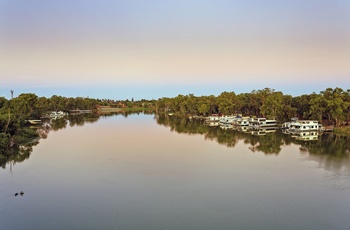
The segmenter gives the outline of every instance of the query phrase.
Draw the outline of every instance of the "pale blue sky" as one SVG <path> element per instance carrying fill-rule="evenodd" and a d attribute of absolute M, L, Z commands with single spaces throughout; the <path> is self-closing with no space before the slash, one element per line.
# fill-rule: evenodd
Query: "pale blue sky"
<path fill-rule="evenodd" d="M 287 94 L 298 95 L 306 93 L 318 92 L 328 87 L 350 88 L 350 0 L 240 0 L 179 0 L 175 1 L 159 0 L 59 0 L 0 0 L 0 96 L 9 97 L 9 92 L 12 88 L 16 93 L 31 92 L 41 96 L 61 95 L 66 96 L 86 96 L 98 98 L 124 99 L 133 97 L 137 99 L 155 99 L 165 96 L 171 97 L 179 94 L 216 95 L 224 91 L 245 92 L 269 87 Z"/>

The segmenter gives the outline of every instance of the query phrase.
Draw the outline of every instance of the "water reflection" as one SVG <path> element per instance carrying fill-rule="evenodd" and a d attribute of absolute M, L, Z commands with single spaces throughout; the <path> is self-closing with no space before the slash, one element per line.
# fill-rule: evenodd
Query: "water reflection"
<path fill-rule="evenodd" d="M 33 150 L 33 146 L 37 145 L 39 142 L 39 140 L 40 139 L 36 138 L 25 144 L 16 146 L 12 148 L 8 151 L 6 155 L 0 155 L 0 167 L 5 169 L 7 165 L 10 165 L 10 170 L 12 170 L 12 167 L 17 163 L 19 163 L 24 161 L 29 158 Z"/>
<path fill-rule="evenodd" d="M 266 130 L 253 133 L 246 128 L 233 130 L 206 126 L 198 120 L 189 120 L 176 118 L 144 116 L 129 116 L 125 114 L 96 116 L 91 114 L 79 117 L 70 117 L 65 120 L 53 121 L 45 127 L 40 127 L 43 137 L 49 138 L 36 146 L 30 162 L 17 165 L 16 172 L 1 171 L 0 199 L 1 203 L 0 217 L 1 229 L 41 229 L 246 229 L 348 229 L 349 188 L 349 166 L 348 139 L 332 135 L 322 135 L 312 141 L 302 141 L 278 130 L 272 131 Z M 14 194 L 24 190 L 25 196 L 15 198 Z M 21 158 L 28 159 L 23 151 Z M 331 171 L 316 167 L 319 165 Z M 22 149 L 30 153 L 32 149 Z M 83 128 L 77 126 L 86 124 Z"/>
<path fill-rule="evenodd" d="M 157 124 L 169 127 L 171 131 L 183 134 L 191 135 L 198 134 L 203 135 L 205 140 L 211 140 L 231 148 L 235 147 L 239 141 L 243 141 L 252 152 L 262 152 L 268 154 L 278 155 L 281 151 L 283 147 L 293 144 L 298 145 L 301 152 L 309 153 L 312 160 L 319 162 L 320 166 L 332 170 L 338 169 L 344 167 L 350 169 L 349 157 L 350 153 L 350 137 L 340 136 L 330 133 L 322 134 L 315 132 L 302 132 L 297 134 L 293 134 L 280 130 L 272 129 L 250 130 L 247 126 L 237 127 L 227 125 L 212 127 L 206 125 L 202 120 L 181 118 L 173 116 L 159 116 L 155 116 Z M 147 114 L 146 110 L 141 112 L 127 112 L 99 114 L 84 114 L 71 116 L 58 119 L 46 120 L 42 126 L 34 126 L 28 127 L 36 130 L 40 138 L 35 137 L 27 140 L 23 144 L 11 149 L 7 155 L 0 155 L 0 167 L 5 168 L 7 164 L 13 165 L 29 158 L 34 146 L 39 144 L 39 140 L 47 138 L 51 131 L 58 131 L 67 127 L 82 126 L 87 123 L 94 123 L 101 119 L 105 119 L 112 116 L 123 116 L 127 118 L 130 114 Z"/>
<path fill-rule="evenodd" d="M 9 165 L 11 171 L 14 164 L 22 162 L 29 158 L 33 150 L 33 147 L 39 144 L 39 139 L 46 139 L 51 131 L 58 131 L 64 129 L 68 126 L 72 127 L 77 126 L 83 126 L 88 123 L 96 123 L 100 119 L 104 119 L 113 116 L 123 116 L 127 118 L 130 114 L 148 114 L 148 111 L 128 112 L 122 112 L 106 113 L 100 114 L 92 113 L 73 115 L 66 117 L 47 119 L 43 120 L 43 124 L 39 125 L 32 125 L 24 128 L 21 135 L 19 134 L 21 141 L 21 143 L 10 148 L 6 152 L 6 154 L 0 154 L 0 167 L 5 168 Z M 33 129 L 35 131 L 33 135 L 24 135 L 27 133 L 33 133 Z"/>
<path fill-rule="evenodd" d="M 233 148 L 241 140 L 250 147 L 247 147 L 253 152 L 262 152 L 265 154 L 273 154 L 278 155 L 284 146 L 294 144 L 300 146 L 300 151 L 305 152 L 310 154 L 310 159 L 319 162 L 321 167 L 327 168 L 331 170 L 338 169 L 344 167 L 350 168 L 349 160 L 350 150 L 350 137 L 336 135 L 332 133 L 325 133 L 311 132 L 289 133 L 282 130 L 271 129 L 251 130 L 246 126 L 237 127 L 227 126 L 222 126 L 210 127 L 200 120 L 182 118 L 171 116 L 157 116 L 157 124 L 165 126 L 176 132 L 190 135 L 197 134 L 204 135 L 205 140 L 214 140 L 220 144 Z"/>

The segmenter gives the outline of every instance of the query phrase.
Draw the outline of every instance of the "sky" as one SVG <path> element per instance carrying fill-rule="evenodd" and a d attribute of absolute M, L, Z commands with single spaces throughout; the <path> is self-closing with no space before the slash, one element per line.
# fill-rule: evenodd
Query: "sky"
<path fill-rule="evenodd" d="M 0 96 L 10 98 L 10 90 L 14 90 L 15 97 L 21 93 L 34 93 L 39 96 L 49 97 L 56 95 L 71 97 L 81 97 L 117 99 L 157 99 L 163 97 L 174 97 L 179 94 L 210 95 L 217 95 L 225 91 L 239 93 L 249 92 L 267 87 L 294 96 L 305 94 L 317 93 L 329 87 L 334 88 L 350 89 L 350 1 L 344 0 L 152 0 L 0 0 Z"/>

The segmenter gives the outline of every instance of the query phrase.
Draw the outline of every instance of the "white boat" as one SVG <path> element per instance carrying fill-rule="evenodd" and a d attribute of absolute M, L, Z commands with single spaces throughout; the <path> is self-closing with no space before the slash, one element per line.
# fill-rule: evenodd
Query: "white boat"
<path fill-rule="evenodd" d="M 292 120 L 288 122 L 284 122 L 281 127 L 283 129 L 289 129 L 291 125 L 295 124 L 298 120 L 298 119 L 299 118 L 295 117 L 290 119 Z"/>
<path fill-rule="evenodd" d="M 220 118 L 219 120 L 220 117 L 216 114 L 212 114 L 214 115 L 209 116 L 206 118 L 206 122 L 219 122 Z"/>
<path fill-rule="evenodd" d="M 36 124 L 40 124 L 43 122 L 40 120 L 27 120 L 27 122 L 30 122 L 28 123 L 35 125 Z"/>
<path fill-rule="evenodd" d="M 54 111 L 50 113 L 49 116 L 50 117 L 62 117 L 66 115 L 63 111 Z"/>
<path fill-rule="evenodd" d="M 249 126 L 249 119 L 251 118 L 247 117 L 240 117 L 236 119 L 233 123 L 234 125 L 241 126 Z"/>
<path fill-rule="evenodd" d="M 236 116 L 228 115 L 223 115 L 225 116 L 221 116 L 219 119 L 220 123 L 223 124 L 232 124 L 237 118 Z"/>
<path fill-rule="evenodd" d="M 255 128 L 272 127 L 277 127 L 277 121 L 275 120 L 268 120 L 265 118 L 254 118 L 250 120 L 249 125 L 251 127 L 257 129 Z"/>
<path fill-rule="evenodd" d="M 317 122 L 319 121 L 311 120 L 300 120 L 290 125 L 289 130 L 292 133 L 296 133 L 304 131 L 321 131 L 323 130 L 323 126 L 322 125 Z"/>
<path fill-rule="evenodd" d="M 42 117 L 43 118 L 47 118 L 54 119 L 61 118 L 67 115 L 68 114 L 62 111 L 53 111 L 49 113 Z"/>

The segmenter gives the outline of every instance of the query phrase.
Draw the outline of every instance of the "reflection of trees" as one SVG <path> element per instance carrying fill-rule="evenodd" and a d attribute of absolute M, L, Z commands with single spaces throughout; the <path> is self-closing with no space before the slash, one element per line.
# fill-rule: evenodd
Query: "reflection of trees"
<path fill-rule="evenodd" d="M 265 153 L 266 154 L 277 154 L 281 151 L 281 147 L 283 144 L 283 138 L 281 135 L 275 134 L 268 134 L 270 135 L 256 136 L 250 136 L 250 144 L 253 145 L 249 148 L 254 152 L 257 151 L 261 151 Z"/>
<path fill-rule="evenodd" d="M 206 140 L 213 140 L 228 147 L 235 147 L 239 140 L 241 140 L 246 144 L 250 145 L 249 149 L 254 152 L 256 151 L 260 151 L 266 154 L 279 154 L 282 149 L 282 145 L 289 145 L 294 144 L 300 146 L 301 151 L 309 152 L 310 158 L 320 163 L 325 168 L 333 169 L 338 169 L 342 167 L 346 167 L 350 170 L 350 137 L 338 136 L 332 133 L 319 135 L 318 140 L 308 141 L 298 140 L 287 134 L 283 134 L 281 130 L 277 130 L 275 133 L 271 133 L 264 135 L 253 135 L 249 132 L 245 132 L 231 129 L 226 130 L 219 127 L 212 127 L 206 126 L 201 120 L 189 120 L 185 118 L 181 118 L 173 116 L 162 115 L 164 116 L 157 116 L 157 123 L 169 127 L 173 131 L 186 134 L 202 134 Z"/>
<path fill-rule="evenodd" d="M 29 159 L 31 153 L 33 149 L 33 146 L 37 145 L 39 143 L 39 139 L 37 138 L 33 139 L 28 141 L 26 144 L 18 145 L 8 150 L 7 154 L 1 155 L 0 156 L 0 166 L 3 168 L 5 168 L 8 163 L 12 166 L 11 167 L 17 163 L 23 162 L 24 160 Z"/>
<path fill-rule="evenodd" d="M 51 119 L 43 120 L 43 126 L 35 126 L 25 127 L 18 129 L 16 134 L 12 138 L 16 139 L 15 143 L 18 143 L 7 149 L 0 149 L 0 167 L 5 168 L 7 164 L 10 164 L 12 168 L 12 166 L 29 158 L 34 146 L 38 144 L 40 139 L 46 139 L 48 136 L 50 131 L 57 131 L 66 128 L 68 124 L 70 127 L 77 126 L 82 126 L 87 123 L 93 123 L 97 122 L 101 118 L 105 117 L 120 116 L 124 116 L 126 117 L 131 114 L 149 114 L 146 112 L 141 112 L 139 111 L 135 113 L 131 112 L 125 112 L 99 115 L 94 113 L 84 114 L 60 118 L 58 119 Z M 0 137 L 0 141 L 2 140 Z"/>
<path fill-rule="evenodd" d="M 219 127 L 210 127 L 203 124 L 203 121 L 199 120 L 189 120 L 185 118 L 180 118 L 175 116 L 169 117 L 165 115 L 163 116 L 159 116 L 156 123 L 166 126 L 175 131 L 179 133 L 192 134 L 204 134 L 205 140 L 215 140 L 220 144 L 225 145 L 228 147 L 235 147 L 239 140 L 242 140 L 246 143 L 251 145 L 250 149 L 253 151 L 261 151 L 267 154 L 273 153 L 278 154 L 281 150 L 281 146 L 283 143 L 283 137 L 280 135 L 253 136 L 249 133 L 242 132 L 235 130 L 226 129 L 222 129 Z"/>
<path fill-rule="evenodd" d="M 344 167 L 348 170 L 350 170 L 350 137 L 336 135 L 332 133 L 328 133 L 320 136 L 319 140 L 315 142 L 305 142 L 299 143 L 302 149 L 308 151 L 310 154 L 310 159 L 318 162 L 322 167 L 333 171 L 336 169 L 340 169 Z"/>

